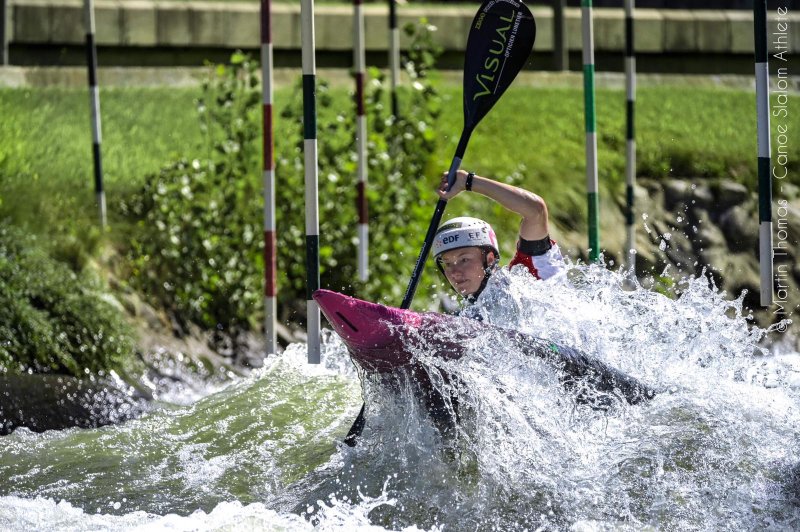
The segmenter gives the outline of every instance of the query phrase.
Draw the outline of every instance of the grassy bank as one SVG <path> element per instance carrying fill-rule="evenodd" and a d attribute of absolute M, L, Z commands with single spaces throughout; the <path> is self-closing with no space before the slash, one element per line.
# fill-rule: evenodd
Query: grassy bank
<path fill-rule="evenodd" d="M 200 228 L 184 218 L 181 186 L 166 189 L 146 177 L 180 158 L 208 158 L 209 142 L 200 126 L 195 103 L 201 89 L 119 89 L 102 91 L 104 165 L 111 227 L 104 236 L 97 229 L 94 203 L 88 100 L 85 90 L 47 89 L 0 89 L 0 219 L 42 236 L 37 242 L 77 271 L 98 251 L 102 242 L 125 251 L 137 229 L 121 208 L 148 182 L 150 195 L 175 194 L 173 208 L 166 208 L 169 231 L 152 232 L 159 222 L 152 223 L 150 236 L 163 236 L 180 264 L 187 253 L 184 239 L 190 240 L 192 231 L 219 225 L 220 234 L 210 233 L 207 247 L 239 230 L 253 238 L 258 233 L 260 164 L 245 162 L 248 185 L 231 179 L 204 192 L 236 217 L 237 210 L 249 212 L 241 227 L 227 224 L 212 211 L 206 212 Z M 513 87 L 474 133 L 463 167 L 535 191 L 547 199 L 553 221 L 562 229 L 582 231 L 585 223 L 583 103 L 580 89 Z M 754 188 L 756 180 L 754 94 L 743 91 L 714 88 L 653 87 L 640 89 L 638 111 L 639 175 L 653 178 L 682 177 L 735 180 Z M 349 254 L 349 242 L 354 236 L 354 162 L 345 154 L 348 138 L 342 138 L 335 113 L 350 113 L 353 104 L 347 88 L 334 88 L 320 93 L 334 103 L 321 106 L 328 117 L 320 117 L 320 150 L 335 167 L 320 167 L 321 208 L 337 220 L 322 220 L 335 230 L 320 235 L 323 282 L 327 271 L 347 271 L 352 265 L 330 259 L 335 248 Z M 385 189 L 371 189 L 374 218 L 385 225 L 398 212 L 425 211 L 414 220 L 424 218 L 435 202 L 436 171 L 446 169 L 462 126 L 460 86 L 442 83 L 442 114 L 434 127 L 438 145 L 431 175 L 393 177 L 383 181 Z M 625 137 L 624 92 L 601 89 L 597 99 L 600 182 L 604 209 L 623 202 Z M 406 227 L 388 226 L 399 234 L 376 231 L 391 252 L 379 258 L 391 280 L 376 293 L 390 302 L 398 301 L 426 227 L 414 223 Z M 291 231 L 298 249 L 281 247 L 283 274 L 291 268 L 295 279 L 303 277 L 302 178 L 295 176 L 292 190 L 281 195 L 278 231 Z M 300 127 L 281 114 L 291 104 L 289 115 L 299 121 L 298 95 L 284 87 L 275 93 L 278 166 L 300 172 L 303 160 L 295 142 Z M 450 203 L 447 216 L 468 214 L 484 217 L 497 226 L 505 256 L 512 251 L 517 220 L 483 198 L 467 194 Z M 258 294 L 260 256 L 252 245 L 241 273 L 247 280 L 248 292 Z M 800 147 L 792 145 L 789 157 L 791 177 L 798 183 Z M 167 274 L 154 273 L 156 282 L 166 285 L 182 274 L 171 268 Z M 389 188 L 399 186 L 414 191 L 402 196 L 403 204 L 393 202 Z M 442 280 L 430 268 L 422 281 L 423 291 Z M 211 267 L 212 284 L 232 273 L 231 268 Z M 245 207 L 232 207 L 229 197 L 246 196 Z M 325 130 L 337 135 L 336 146 L 326 143 Z M 790 131 L 800 128 L 796 114 L 787 123 Z M 278 285 L 286 290 L 283 303 L 293 298 L 280 276 Z M 202 259 L 203 273 L 218 261 Z M 223 254 L 226 260 L 240 250 L 227 247 Z M 185 170 L 174 166 L 167 172 L 173 178 Z M 219 297 L 245 305 L 243 297 Z M 195 263 L 203 253 L 194 253 L 186 263 Z M 290 219 L 296 222 L 290 229 L 279 222 Z M 391 162 L 379 167 L 391 175 Z M 428 184 L 416 191 L 418 177 Z M 148 267 L 145 259 L 130 269 Z M 414 306 L 425 307 L 424 294 Z M 186 279 L 198 278 L 189 268 Z M 252 317 L 261 310 L 253 303 Z M 163 246 L 150 254 L 166 253 Z M 375 159 L 391 160 L 374 152 Z M 344 273 L 345 284 L 353 277 Z"/>
<path fill-rule="evenodd" d="M 85 90 L 49 89 L 0 89 L 0 188 L 0 216 L 38 231 L 77 235 L 92 233 L 95 223 L 88 99 Z M 463 167 L 528 188 L 544 196 L 551 207 L 551 217 L 564 229 L 581 230 L 585 221 L 583 103 L 580 89 L 512 87 L 474 133 Z M 640 88 L 637 107 L 638 175 L 650 177 L 700 177 L 734 179 L 754 189 L 756 181 L 754 93 L 729 89 L 672 87 Z M 178 157 L 205 157 L 203 137 L 194 106 L 200 89 L 115 89 L 102 91 L 103 133 L 103 158 L 111 220 L 117 223 L 119 202 L 141 186 L 146 176 Z M 625 138 L 624 92 L 615 90 L 601 90 L 597 93 L 599 169 L 603 197 L 621 202 L 624 196 Z M 462 125 L 460 86 L 442 83 L 443 111 L 437 126 L 439 168 L 447 168 Z M 472 213 L 495 219 L 502 229 L 512 230 L 515 222 L 479 198 L 470 197 L 450 203 L 448 215 Z M 279 113 L 292 95 L 288 87 L 277 91 L 276 133 L 287 127 Z M 791 145 L 791 178 L 800 185 L 800 145 Z M 330 93 L 339 108 L 347 110 L 351 104 L 347 88 L 331 88 Z M 433 203 L 437 176 L 430 175 L 430 195 L 421 201 Z M 790 115 L 789 131 L 800 129 L 799 115 Z M 290 157 L 294 154 L 278 152 L 277 157 Z M 320 168 L 320 176 L 326 176 L 328 169 Z"/>
<path fill-rule="evenodd" d="M 76 220 L 93 214 L 93 169 L 91 155 L 91 133 L 86 90 L 40 89 L 0 90 L 0 115 L 5 118 L 0 124 L 0 197 L 5 199 L 1 213 L 19 222 L 32 222 L 41 228 L 43 220 L 60 225 L 59 220 Z M 202 139 L 194 112 L 193 100 L 197 91 L 152 89 L 148 90 L 131 89 L 127 90 L 104 90 L 101 95 L 103 155 L 106 191 L 113 208 L 114 199 L 125 195 L 141 183 L 143 177 L 179 155 L 192 153 Z"/>
<path fill-rule="evenodd" d="M 60 222 L 92 216 L 93 190 L 88 100 L 84 90 L 34 89 L 0 89 L 0 181 L 1 214 L 19 222 Z M 582 94 L 578 89 L 512 88 L 474 133 L 463 167 L 535 190 L 547 199 L 557 220 L 571 225 L 576 216 L 560 216 L 559 212 L 583 213 L 584 149 Z M 667 87 L 639 90 L 637 133 L 640 176 L 716 177 L 733 179 L 755 187 L 755 125 L 753 93 L 732 90 Z M 107 193 L 113 214 L 114 201 L 142 184 L 143 177 L 179 156 L 202 157 L 199 147 L 203 139 L 195 112 L 196 89 L 115 89 L 102 92 L 103 152 Z M 608 191 L 621 198 L 624 176 L 624 94 L 620 91 L 599 91 L 597 96 L 600 181 Z M 442 86 L 445 103 L 438 127 L 440 167 L 446 169 L 462 125 L 459 86 Z M 331 89 L 332 94 L 345 110 L 349 104 L 347 89 Z M 799 146 L 791 146 L 792 176 L 798 181 Z M 289 96 L 288 88 L 276 92 L 278 111 Z M 800 120 L 793 114 L 789 131 L 800 128 Z M 284 126 L 278 113 L 275 123 L 278 134 Z M 428 176 L 433 187 L 437 176 Z M 453 214 L 460 207 L 454 201 Z"/>
<path fill-rule="evenodd" d="M 642 177 L 703 177 L 733 179 L 753 188 L 756 182 L 756 145 L 755 102 L 753 93 L 732 90 L 665 87 L 639 90 L 637 110 L 638 175 Z M 559 210 L 583 209 L 585 185 L 583 103 L 581 90 L 512 88 L 474 134 L 463 167 L 495 176 L 513 176 L 514 182 L 541 193 Z M 597 92 L 599 178 L 602 186 L 619 198 L 624 197 L 625 147 L 625 97 L 621 91 L 602 90 Z M 442 160 L 454 150 L 461 122 L 459 94 L 454 92 L 441 120 L 440 130 L 451 133 L 441 150 Z M 792 159 L 796 170 L 800 150 L 795 145 Z M 800 126 L 800 121 L 795 117 L 790 129 Z"/>

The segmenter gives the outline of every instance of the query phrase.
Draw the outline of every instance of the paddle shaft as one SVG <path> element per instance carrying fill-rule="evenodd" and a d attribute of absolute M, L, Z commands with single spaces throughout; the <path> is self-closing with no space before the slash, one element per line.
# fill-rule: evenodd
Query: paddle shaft
<path fill-rule="evenodd" d="M 429 225 L 423 245 L 418 257 L 401 306 L 402 309 L 408 309 L 411 305 L 437 230 L 443 216 L 445 208 L 448 200 L 440 199 L 436 205 L 433 216 Z M 462 132 L 457 148 L 448 172 L 448 190 L 453 186 L 470 137 L 474 126 L 471 128 L 465 128 Z"/>

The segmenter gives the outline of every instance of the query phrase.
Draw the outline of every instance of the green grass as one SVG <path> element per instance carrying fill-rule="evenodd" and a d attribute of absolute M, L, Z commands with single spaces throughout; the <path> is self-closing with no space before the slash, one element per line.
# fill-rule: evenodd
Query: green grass
<path fill-rule="evenodd" d="M 91 141 L 86 90 L 48 89 L 1 89 L 0 102 L 0 216 L 38 227 L 82 220 L 88 226 L 94 221 Z M 583 107 L 581 91 L 577 89 L 512 87 L 474 132 L 463 167 L 526 187 L 544 196 L 551 207 L 551 216 L 563 225 L 581 226 L 585 209 Z M 639 89 L 637 132 L 640 176 L 730 178 L 756 187 L 755 101 L 753 93 L 728 89 L 664 87 Z M 102 91 L 103 153 L 108 201 L 113 215 L 115 203 L 141 184 L 144 176 L 179 156 L 203 156 L 198 147 L 203 142 L 193 103 L 200 89 L 118 89 Z M 621 201 L 624 182 L 624 92 L 601 89 L 597 95 L 600 182 Z M 458 86 L 446 85 L 441 88 L 446 100 L 438 126 L 442 140 L 439 154 L 441 168 L 446 170 L 462 126 L 461 92 Z M 500 215 L 500 211 L 474 198 L 453 202 L 448 215 L 467 211 Z M 342 105 L 349 105 L 346 88 L 334 88 L 330 91 Z M 800 145 L 791 147 L 792 173 L 797 176 Z M 277 91 L 278 109 L 289 96 L 289 87 Z M 800 129 L 800 118 L 795 113 L 788 123 L 790 130 Z M 432 188 L 438 176 L 429 176 Z M 275 129 L 280 134 L 279 118 Z"/>
<path fill-rule="evenodd" d="M 512 87 L 474 132 L 462 167 L 518 185 L 540 194 L 549 203 L 551 216 L 564 228 L 583 230 L 586 216 L 584 155 L 585 145 L 582 91 L 578 89 Z M 755 96 L 752 92 L 715 88 L 658 87 L 639 89 L 637 109 L 638 176 L 654 178 L 718 178 L 736 180 L 755 190 L 757 180 Z M 599 90 L 597 94 L 599 178 L 602 196 L 624 203 L 625 167 L 625 94 L 618 90 Z M 461 94 L 457 87 L 446 90 L 448 101 L 438 128 L 447 137 L 439 152 L 443 169 L 454 151 L 462 125 Z M 488 206 L 481 200 L 471 198 L 466 201 L 453 201 L 447 215 L 476 213 L 485 215 L 510 228 L 518 222 L 509 220 L 499 208 Z M 797 184 L 800 146 L 791 146 L 792 171 Z M 793 115 L 789 125 L 790 131 L 800 127 L 799 115 Z"/>
<path fill-rule="evenodd" d="M 70 221 L 86 225 L 94 222 L 94 187 L 88 93 L 84 90 L 70 89 L 4 89 L 0 94 L 0 157 L 0 217 L 8 217 L 20 224 L 40 227 L 44 224 L 59 227 Z M 104 183 L 112 217 L 115 211 L 115 202 L 141 183 L 143 177 L 179 155 L 195 153 L 201 137 L 194 111 L 193 101 L 199 90 L 149 89 L 102 90 L 101 98 Z"/>
<path fill-rule="evenodd" d="M 91 137 L 88 94 L 85 89 L 4 89 L 0 91 L 0 113 L 5 118 L 0 125 L 0 171 L 5 175 L 21 174 L 51 178 L 73 185 L 79 185 L 84 181 L 92 182 Z M 197 145 L 202 140 L 195 116 L 193 99 L 199 94 L 199 89 L 108 89 L 101 92 L 103 156 L 107 184 L 111 187 L 133 183 L 144 174 L 157 170 L 163 162 Z"/>
<path fill-rule="evenodd" d="M 637 108 L 638 175 L 646 177 L 723 177 L 754 184 L 756 172 L 756 146 L 755 103 L 753 94 L 738 91 L 705 89 L 650 88 L 640 90 Z M 472 138 L 463 166 L 500 177 L 520 173 L 524 182 L 531 187 L 584 189 L 584 148 L 583 102 L 581 91 L 568 89 L 512 89 L 478 127 Z M 625 95 L 619 91 L 597 91 L 599 180 L 618 186 L 624 182 L 625 154 Z M 441 151 L 443 159 L 454 151 L 462 121 L 458 90 L 449 94 L 451 101 L 441 119 L 440 130 L 451 132 Z M 800 126 L 800 119 L 795 118 L 793 127 Z"/>

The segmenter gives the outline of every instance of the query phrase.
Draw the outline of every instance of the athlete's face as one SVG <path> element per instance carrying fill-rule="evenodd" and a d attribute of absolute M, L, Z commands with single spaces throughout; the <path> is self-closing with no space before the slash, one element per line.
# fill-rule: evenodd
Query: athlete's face
<path fill-rule="evenodd" d="M 477 247 L 469 247 L 452 250 L 444 253 L 438 258 L 447 279 L 456 291 L 463 296 L 468 296 L 477 292 L 481 285 L 485 274 L 483 256 L 483 250 Z M 489 252 L 487 259 L 487 264 L 492 264 L 495 260 L 494 253 Z"/>

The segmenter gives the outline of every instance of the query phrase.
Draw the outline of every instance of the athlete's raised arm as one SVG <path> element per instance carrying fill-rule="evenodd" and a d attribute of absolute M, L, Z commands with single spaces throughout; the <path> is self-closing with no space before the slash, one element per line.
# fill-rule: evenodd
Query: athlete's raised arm
<path fill-rule="evenodd" d="M 528 241 L 541 240 L 549 235 L 548 212 L 545 201 L 539 196 L 526 190 L 477 175 L 472 176 L 469 190 L 483 195 L 495 201 L 507 209 L 518 214 L 522 217 L 519 233 L 520 237 Z M 459 170 L 452 188 L 447 192 L 447 173 L 443 175 L 438 191 L 439 196 L 445 200 L 449 200 L 467 189 L 467 179 L 470 174 L 463 170 Z"/>

